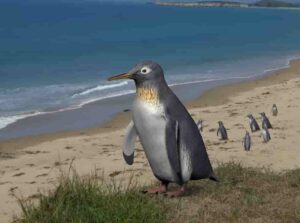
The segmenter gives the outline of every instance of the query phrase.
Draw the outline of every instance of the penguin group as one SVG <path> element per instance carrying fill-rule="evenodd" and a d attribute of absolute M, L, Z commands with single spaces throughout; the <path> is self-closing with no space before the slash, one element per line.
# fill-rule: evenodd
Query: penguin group
<path fill-rule="evenodd" d="M 251 132 L 253 133 L 257 132 L 261 130 L 261 134 L 260 135 L 262 138 L 264 143 L 266 143 L 270 141 L 271 140 L 271 136 L 269 130 L 273 128 L 271 123 L 269 119 L 266 115 L 265 112 L 261 112 L 260 114 L 262 122 L 261 127 L 261 129 L 258 123 L 252 114 L 248 114 L 247 116 L 249 120 L 249 124 Z M 218 124 L 217 135 L 219 138 L 219 140 L 228 140 L 228 137 L 227 130 L 224 125 L 222 121 L 218 121 Z M 246 129 L 246 132 L 243 138 L 243 146 L 245 151 L 250 151 L 252 143 L 250 134 Z M 277 104 L 273 104 L 272 109 L 272 115 L 277 117 L 278 113 L 278 109 L 276 105 Z M 199 131 L 203 132 L 203 120 L 198 120 L 197 125 L 199 129 Z"/>

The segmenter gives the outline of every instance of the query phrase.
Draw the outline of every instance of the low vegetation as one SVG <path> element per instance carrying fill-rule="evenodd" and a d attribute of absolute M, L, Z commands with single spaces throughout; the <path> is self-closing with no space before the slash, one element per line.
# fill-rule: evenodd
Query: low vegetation
<path fill-rule="evenodd" d="M 72 177 L 63 176 L 60 181 L 58 187 L 53 191 L 45 195 L 41 194 L 37 204 L 19 199 L 23 214 L 22 219 L 18 222 L 31 223 L 67 223 L 72 222 L 77 223 L 101 222 L 105 223 L 122 222 L 131 222 L 135 223 L 148 222 L 166 222 L 166 209 L 164 208 L 163 199 L 156 198 L 152 198 L 145 196 L 134 186 L 130 186 L 125 188 L 113 182 L 107 185 L 95 175 L 86 178 L 80 177 L 75 173 Z"/>
<path fill-rule="evenodd" d="M 44 222 L 54 223 L 71 222 L 193 222 L 300 222 L 300 170 L 289 171 L 281 174 L 277 174 L 265 169 L 247 168 L 235 163 L 227 163 L 219 166 L 215 171 L 222 182 L 218 183 L 207 180 L 197 181 L 189 183 L 189 193 L 185 197 L 178 199 L 170 199 L 163 196 L 152 196 L 140 193 L 141 189 L 132 185 L 126 189 L 115 186 L 108 187 L 95 176 L 86 178 L 78 177 L 75 173 L 74 177 L 62 177 L 58 187 L 53 191 L 46 194 L 41 194 L 36 203 L 20 201 L 23 213 L 19 222 L 29 223 Z"/>

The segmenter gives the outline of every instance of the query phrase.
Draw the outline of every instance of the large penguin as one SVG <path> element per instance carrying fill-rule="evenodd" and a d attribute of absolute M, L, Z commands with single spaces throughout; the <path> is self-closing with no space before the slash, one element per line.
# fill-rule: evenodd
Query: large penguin
<path fill-rule="evenodd" d="M 196 180 L 206 178 L 217 181 L 217 179 L 214 173 L 203 141 L 196 124 L 184 106 L 168 86 L 165 80 L 163 70 L 159 64 L 151 61 L 146 61 L 138 64 L 127 73 L 111 77 L 107 80 L 115 80 L 127 78 L 134 80 L 136 87 L 136 96 L 133 105 L 132 114 L 133 118 L 126 130 L 125 143 L 123 149 L 123 154 L 125 159 L 128 164 L 133 164 L 134 154 L 134 143 L 137 136 L 139 137 L 152 170 L 156 178 L 161 181 L 161 187 L 147 190 L 148 193 L 166 193 L 171 197 L 184 195 L 186 189 L 185 184 L 190 180 Z M 168 191 L 168 183 L 174 182 L 180 185 L 180 189 L 175 191 Z"/>

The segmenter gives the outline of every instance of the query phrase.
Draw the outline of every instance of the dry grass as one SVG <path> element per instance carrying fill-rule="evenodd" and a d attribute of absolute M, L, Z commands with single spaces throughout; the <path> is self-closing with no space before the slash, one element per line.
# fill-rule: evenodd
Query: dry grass
<path fill-rule="evenodd" d="M 221 182 L 217 184 L 208 181 L 196 182 L 190 184 L 190 196 L 181 199 L 178 207 L 177 216 L 173 218 L 180 222 L 216 222 L 239 222 L 243 223 L 250 222 L 260 222 L 269 223 L 284 222 L 289 223 L 296 222 L 300 222 L 300 169 L 280 174 L 276 174 L 268 170 L 257 169 L 253 168 L 245 168 L 238 164 L 234 163 L 227 163 L 217 168 L 216 173 L 221 178 Z"/>

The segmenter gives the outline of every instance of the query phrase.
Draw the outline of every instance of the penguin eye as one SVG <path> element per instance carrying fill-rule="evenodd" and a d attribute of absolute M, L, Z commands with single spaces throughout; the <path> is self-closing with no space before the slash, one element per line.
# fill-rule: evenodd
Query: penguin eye
<path fill-rule="evenodd" d="M 151 72 L 152 70 L 148 67 L 143 67 L 141 70 L 142 75 L 143 74 L 147 74 Z"/>

